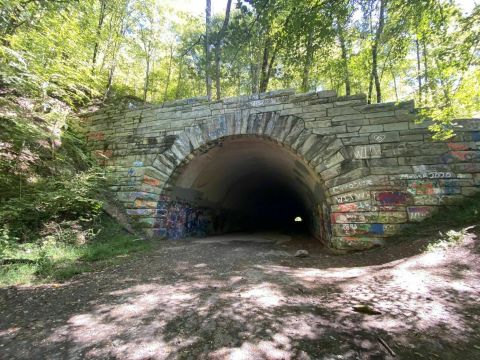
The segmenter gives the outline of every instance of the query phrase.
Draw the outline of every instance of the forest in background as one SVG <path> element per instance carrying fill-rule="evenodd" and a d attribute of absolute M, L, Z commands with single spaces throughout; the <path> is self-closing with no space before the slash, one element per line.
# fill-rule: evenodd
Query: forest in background
<path fill-rule="evenodd" d="M 418 107 L 424 108 L 425 115 L 440 121 L 431 130 L 443 131 L 442 136 L 451 136 L 448 126 L 452 119 L 476 116 L 480 108 L 480 6 L 476 5 L 470 13 L 466 13 L 452 0 L 226 0 L 225 13 L 213 16 L 211 12 L 211 0 L 205 1 L 205 17 L 194 16 L 190 13 L 176 10 L 169 1 L 149 0 L 3 0 L 0 9 L 1 65 L 1 85 L 16 87 L 40 97 L 46 94 L 63 100 L 76 107 L 86 105 L 93 99 L 105 100 L 128 97 L 155 103 L 184 98 L 207 95 L 213 100 L 242 94 L 252 94 L 283 88 L 293 88 L 304 92 L 322 89 L 336 90 L 340 96 L 364 92 L 371 103 L 415 99 Z"/>

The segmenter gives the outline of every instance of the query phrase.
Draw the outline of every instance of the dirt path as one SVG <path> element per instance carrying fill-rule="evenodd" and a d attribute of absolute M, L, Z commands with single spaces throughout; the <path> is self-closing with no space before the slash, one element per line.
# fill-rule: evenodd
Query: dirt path
<path fill-rule="evenodd" d="M 185 242 L 162 242 L 155 250 L 98 273 L 84 275 L 69 283 L 57 285 L 0 289 L 0 359 L 305 359 L 386 359 L 393 358 L 378 338 L 382 339 L 400 359 L 480 359 L 480 258 L 476 239 L 473 235 L 460 247 L 453 250 L 415 254 L 422 244 L 417 242 L 364 253 L 334 256 L 301 242 L 289 241 L 289 237 L 277 235 L 243 235 L 239 234 Z M 355 312 L 351 306 L 367 303 L 382 314 L 371 315 Z M 310 257 L 303 259 L 291 256 L 297 249 L 309 247 Z"/>

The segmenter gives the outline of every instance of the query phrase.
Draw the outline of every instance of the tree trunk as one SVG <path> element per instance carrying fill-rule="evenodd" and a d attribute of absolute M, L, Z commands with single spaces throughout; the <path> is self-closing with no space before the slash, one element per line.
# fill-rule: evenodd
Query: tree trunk
<path fill-rule="evenodd" d="M 117 39 L 114 42 L 114 49 L 112 53 L 112 63 L 109 71 L 109 75 L 106 90 L 103 99 L 104 103 L 108 97 L 112 87 L 113 83 L 114 76 L 117 64 L 117 58 L 118 54 L 121 44 L 121 39 L 124 37 L 127 30 L 126 19 L 126 13 L 120 23 L 119 31 L 117 35 Z"/>
<path fill-rule="evenodd" d="M 372 75 L 375 85 L 377 103 L 381 103 L 382 99 L 381 90 L 381 86 L 379 77 L 378 72 L 378 49 L 380 42 L 381 36 L 383 32 L 385 17 L 385 10 L 386 0 L 380 0 L 379 23 L 376 32 L 374 41 L 372 47 Z"/>
<path fill-rule="evenodd" d="M 400 101 L 399 100 L 397 84 L 396 77 L 392 70 L 391 73 L 393 79 L 395 94 L 396 98 L 396 102 Z"/>
<path fill-rule="evenodd" d="M 176 92 L 175 95 L 175 99 L 179 99 L 180 98 L 181 90 L 181 83 L 183 71 L 183 61 L 180 61 L 178 77 L 177 82 Z"/>
<path fill-rule="evenodd" d="M 428 81 L 429 77 L 428 66 L 428 59 L 427 48 L 425 39 L 422 40 L 423 50 L 424 72 L 424 94 L 426 99 L 427 99 L 429 91 Z"/>
<path fill-rule="evenodd" d="M 211 61 L 210 36 L 211 18 L 211 0 L 206 0 L 206 21 L 205 26 L 206 24 L 205 31 L 205 62 L 206 60 L 205 69 L 205 74 L 206 86 L 207 96 L 208 100 L 211 100 L 212 90 L 211 68 L 210 70 Z"/>
<path fill-rule="evenodd" d="M 216 96 L 217 100 L 221 100 L 221 78 L 220 80 L 221 74 L 221 48 L 225 33 L 229 23 L 231 6 L 232 0 L 228 0 L 226 8 L 225 16 L 222 28 L 221 28 L 216 37 L 215 52 L 215 62 L 216 92 Z"/>
<path fill-rule="evenodd" d="M 313 41 L 313 30 L 312 28 L 308 34 L 306 48 L 306 55 L 303 72 L 302 81 L 302 91 L 307 93 L 310 89 L 309 85 L 310 75 L 310 71 L 311 65 L 313 61 L 314 50 L 312 45 Z"/>
<path fill-rule="evenodd" d="M 92 62 L 92 73 L 94 72 L 96 63 L 99 45 L 99 40 L 101 33 L 106 14 L 106 10 L 107 2 L 106 0 L 100 0 L 100 10 L 99 19 L 96 31 L 96 37 L 93 51 Z"/>
<path fill-rule="evenodd" d="M 105 102 L 108 97 L 112 87 L 114 74 L 116 66 L 116 64 L 112 64 L 111 69 L 110 67 L 109 73 L 107 85 L 105 93 L 103 98 L 103 102 Z"/>
<path fill-rule="evenodd" d="M 150 63 L 150 58 L 147 54 L 146 65 L 145 76 L 143 94 L 143 101 L 146 102 L 148 89 L 149 81 Z"/>
<path fill-rule="evenodd" d="M 416 47 L 417 70 L 418 93 L 420 105 L 422 102 L 422 89 L 423 91 L 422 85 L 421 66 L 420 52 L 420 48 L 418 38 L 418 36 L 415 41 Z"/>
<path fill-rule="evenodd" d="M 251 77 L 250 75 L 251 81 L 251 91 L 252 95 L 255 94 L 257 94 L 259 92 L 258 85 L 259 84 L 258 77 L 258 67 L 257 63 L 252 61 L 250 64 L 250 69 Z"/>
<path fill-rule="evenodd" d="M 173 59 L 173 44 L 171 44 L 170 48 L 170 52 L 169 65 L 167 77 L 164 94 L 163 98 L 163 102 L 165 102 L 167 98 L 168 94 L 168 90 L 170 82 L 171 76 L 172 67 Z"/>
<path fill-rule="evenodd" d="M 348 61 L 348 57 L 345 39 L 344 36 L 343 30 L 340 25 L 339 23 L 338 26 L 338 35 L 341 49 L 342 65 L 343 63 L 344 73 L 345 88 L 346 94 L 347 96 L 351 95 L 351 88 L 349 72 Z"/>
<path fill-rule="evenodd" d="M 264 82 L 264 87 L 262 92 L 266 92 L 268 88 L 269 81 L 271 77 L 273 66 L 276 58 L 277 50 L 277 46 L 275 46 L 272 56 L 270 59 L 267 72 L 267 76 Z"/>
<path fill-rule="evenodd" d="M 260 79 L 259 93 L 261 93 L 265 92 L 268 85 L 268 81 L 267 78 L 269 59 L 270 46 L 271 40 L 267 37 L 264 48 L 262 60 Z"/>
<path fill-rule="evenodd" d="M 369 82 L 368 95 L 367 99 L 367 103 L 370 104 L 372 103 L 372 99 L 373 85 L 373 74 L 370 74 Z"/>

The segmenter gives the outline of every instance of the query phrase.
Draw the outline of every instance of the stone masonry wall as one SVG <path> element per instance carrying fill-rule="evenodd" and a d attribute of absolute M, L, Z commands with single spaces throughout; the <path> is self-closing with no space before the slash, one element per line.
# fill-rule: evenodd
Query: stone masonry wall
<path fill-rule="evenodd" d="M 413 102 L 391 103 L 368 105 L 363 95 L 339 97 L 331 90 L 296 95 L 293 91 L 283 90 L 252 97 L 244 96 L 210 103 L 202 98 L 182 100 L 162 105 L 128 106 L 124 108 L 106 108 L 85 117 L 89 148 L 109 173 L 110 185 L 130 216 L 145 227 L 150 236 L 166 234 L 162 225 L 171 214 L 167 214 L 168 189 L 180 168 L 193 157 L 197 149 L 212 146 L 221 138 L 238 135 L 260 136 L 275 141 L 301 156 L 316 173 L 327 197 L 323 206 L 329 210 L 323 214 L 330 217 L 329 233 L 325 241 L 337 248 L 364 248 L 383 243 L 384 239 L 398 232 L 406 224 L 423 220 L 443 204 L 455 204 L 477 191 L 480 184 L 480 119 L 462 121 L 455 137 L 446 142 L 433 142 L 427 128 L 428 124 L 417 124 Z"/>

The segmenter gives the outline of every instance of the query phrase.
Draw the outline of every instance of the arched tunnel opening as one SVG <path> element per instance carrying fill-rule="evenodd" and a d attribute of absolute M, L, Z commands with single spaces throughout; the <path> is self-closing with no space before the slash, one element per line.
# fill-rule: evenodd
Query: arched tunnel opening
<path fill-rule="evenodd" d="M 322 184 L 313 170 L 292 150 L 266 138 L 250 136 L 239 136 L 219 139 L 196 150 L 185 164 L 179 167 L 170 181 L 167 200 L 176 204 L 175 208 L 184 212 L 183 216 L 176 216 L 182 224 L 173 224 L 175 219 L 169 222 L 174 228 L 169 231 L 168 237 L 175 238 L 192 236 L 220 234 L 243 231 L 251 232 L 260 231 L 272 231 L 290 234 L 308 235 L 323 242 L 328 241 L 328 227 L 329 219 Z M 169 216 L 167 208 L 162 216 Z"/>

